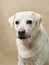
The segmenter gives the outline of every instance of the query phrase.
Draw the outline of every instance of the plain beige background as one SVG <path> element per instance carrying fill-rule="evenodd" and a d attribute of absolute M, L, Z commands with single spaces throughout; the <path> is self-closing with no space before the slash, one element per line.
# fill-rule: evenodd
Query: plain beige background
<path fill-rule="evenodd" d="M 0 65 L 17 65 L 17 61 L 18 55 L 17 57 L 18 52 L 17 54 L 17 48 L 15 40 L 16 41 L 15 31 L 14 28 L 10 28 L 10 24 L 8 22 L 8 18 L 15 13 L 21 11 L 27 11 L 25 10 L 29 11 L 27 10 L 31 11 L 29 10 L 34 11 L 40 13 L 43 17 L 43 21 L 41 22 L 45 28 L 49 36 L 49 0 L 0 0 Z"/>

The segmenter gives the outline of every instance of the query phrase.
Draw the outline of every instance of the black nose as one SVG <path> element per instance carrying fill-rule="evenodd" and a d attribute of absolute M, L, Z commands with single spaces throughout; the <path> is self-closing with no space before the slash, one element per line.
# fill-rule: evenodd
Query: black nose
<path fill-rule="evenodd" d="M 19 30 L 18 33 L 19 36 L 21 36 L 25 35 L 25 30 Z"/>

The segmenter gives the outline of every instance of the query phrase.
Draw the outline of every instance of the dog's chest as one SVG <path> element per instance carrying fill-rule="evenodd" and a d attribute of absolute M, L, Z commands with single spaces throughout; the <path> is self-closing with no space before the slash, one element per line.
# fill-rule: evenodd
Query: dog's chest
<path fill-rule="evenodd" d="M 22 60 L 24 64 L 25 65 L 36 65 L 37 59 L 37 57 L 32 57 L 28 58 L 22 58 Z"/>
<path fill-rule="evenodd" d="M 24 64 L 25 65 L 34 65 L 34 64 L 36 60 L 34 60 L 31 58 L 22 58 L 22 60 Z"/>

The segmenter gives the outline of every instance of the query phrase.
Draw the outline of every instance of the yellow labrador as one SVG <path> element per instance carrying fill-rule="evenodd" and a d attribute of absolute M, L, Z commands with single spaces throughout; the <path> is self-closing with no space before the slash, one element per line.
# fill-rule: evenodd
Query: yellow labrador
<path fill-rule="evenodd" d="M 18 65 L 49 65 L 49 59 L 48 61 L 49 57 L 49 39 L 47 34 L 43 26 L 41 25 L 42 17 L 40 14 L 30 11 L 25 11 L 23 12 L 19 12 L 9 18 L 9 22 L 11 25 L 11 27 L 14 26 L 16 33 L 16 38 L 17 36 L 16 41 L 16 43 L 18 47 Z"/>

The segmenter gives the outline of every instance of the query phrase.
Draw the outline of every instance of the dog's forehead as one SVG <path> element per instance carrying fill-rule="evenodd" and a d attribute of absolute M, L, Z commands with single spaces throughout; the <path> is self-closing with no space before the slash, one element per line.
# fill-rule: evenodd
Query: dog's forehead
<path fill-rule="evenodd" d="M 20 12 L 15 14 L 15 19 L 21 20 L 24 19 L 22 20 L 27 19 L 32 19 L 30 20 L 34 19 L 34 14 L 31 13 L 33 12 Z"/>

